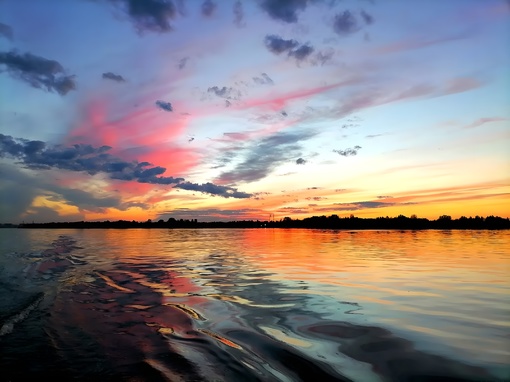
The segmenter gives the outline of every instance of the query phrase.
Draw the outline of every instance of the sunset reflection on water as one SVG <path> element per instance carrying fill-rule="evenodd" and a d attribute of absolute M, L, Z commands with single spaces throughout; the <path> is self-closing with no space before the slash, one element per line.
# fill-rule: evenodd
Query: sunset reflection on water
<path fill-rule="evenodd" d="M 75 349 L 84 335 L 107 352 L 115 370 L 132 370 L 138 359 L 171 379 L 181 375 L 160 354 L 171 351 L 185 358 L 184 370 L 234 381 L 251 369 L 283 381 L 291 365 L 307 360 L 302 373 L 311 372 L 343 375 L 355 380 L 378 380 L 377 373 L 390 378 L 440 368 L 447 376 L 453 369 L 484 376 L 481 371 L 453 364 L 458 361 L 490 370 L 500 376 L 510 372 L 507 367 L 510 356 L 507 341 L 510 330 L 510 285 L 507 279 L 510 256 L 510 231 L 337 231 L 293 229 L 212 229 L 194 230 L 140 229 L 112 230 L 28 230 L 14 233 L 37 246 L 53 241 L 54 251 L 70 254 L 81 266 L 61 267 L 52 273 L 47 261 L 30 260 L 30 275 L 54 298 L 44 303 L 48 311 L 45 329 L 59 349 Z M 71 364 L 76 354 L 83 360 L 93 351 L 59 354 Z M 231 362 L 226 375 L 211 366 L 211 362 Z M 401 357 L 410 357 L 417 367 L 408 369 L 401 365 Z M 60 282 L 56 291 L 51 291 L 53 279 Z M 44 270 L 43 279 L 37 279 L 37 269 Z M 126 353 L 123 349 L 135 346 L 140 349 Z M 61 330 L 70 327 L 81 328 L 79 332 Z"/>

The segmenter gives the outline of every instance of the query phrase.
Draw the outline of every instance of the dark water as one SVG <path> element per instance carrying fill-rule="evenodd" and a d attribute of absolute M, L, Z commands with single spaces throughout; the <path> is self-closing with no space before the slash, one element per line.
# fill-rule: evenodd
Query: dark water
<path fill-rule="evenodd" d="M 0 380 L 10 381 L 42 379 L 112 381 L 454 381 L 497 381 L 510 379 L 510 262 L 510 232 L 440 231 L 408 232 L 391 231 L 241 230 L 31 230 L 4 229 L 0 231 Z"/>

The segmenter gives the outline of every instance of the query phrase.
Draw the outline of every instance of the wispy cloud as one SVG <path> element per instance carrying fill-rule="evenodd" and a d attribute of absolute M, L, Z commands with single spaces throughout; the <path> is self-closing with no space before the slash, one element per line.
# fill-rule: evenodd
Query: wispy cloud
<path fill-rule="evenodd" d="M 211 0 L 204 0 L 201 6 L 201 11 L 202 15 L 206 17 L 210 17 L 215 13 L 217 6 L 218 5 Z"/>
<path fill-rule="evenodd" d="M 346 157 L 351 156 L 356 156 L 358 152 L 361 148 L 360 146 L 355 146 L 352 148 L 347 148 L 344 150 L 333 150 L 333 152 L 337 153 L 342 156 Z"/>
<path fill-rule="evenodd" d="M 12 41 L 13 37 L 13 32 L 12 27 L 6 24 L 2 23 L 0 23 L 0 36 L 2 36 Z"/>
<path fill-rule="evenodd" d="M 465 129 L 475 128 L 483 125 L 488 123 L 497 122 L 509 121 L 509 119 L 508 118 L 500 117 L 490 117 L 486 118 L 481 118 L 476 120 L 469 124 L 464 126 Z"/>
<path fill-rule="evenodd" d="M 253 77 L 253 81 L 257 84 L 262 85 L 273 85 L 274 83 L 274 82 L 266 73 L 262 73 L 260 77 Z"/>
<path fill-rule="evenodd" d="M 244 12 L 242 2 L 238 0 L 234 3 L 233 7 L 234 19 L 234 23 L 237 27 L 241 27 L 245 26 L 244 19 Z"/>
<path fill-rule="evenodd" d="M 291 161 L 295 161 L 294 157 L 299 156 L 301 149 L 299 142 L 313 137 L 317 133 L 310 131 L 304 131 L 300 132 L 282 132 L 264 138 L 250 146 L 247 150 L 243 161 L 237 165 L 233 170 L 221 173 L 217 181 L 222 184 L 230 184 L 240 182 L 253 182 L 266 177 L 277 168 L 280 164 Z"/>
<path fill-rule="evenodd" d="M 0 52 L 0 65 L 4 66 L 9 74 L 14 78 L 20 79 L 35 88 L 44 89 L 48 91 L 55 91 L 61 95 L 65 95 L 70 91 L 76 89 L 76 84 L 74 80 L 75 75 L 67 75 L 63 67 L 59 62 L 27 53 L 20 54 L 14 50 L 9 52 Z"/>

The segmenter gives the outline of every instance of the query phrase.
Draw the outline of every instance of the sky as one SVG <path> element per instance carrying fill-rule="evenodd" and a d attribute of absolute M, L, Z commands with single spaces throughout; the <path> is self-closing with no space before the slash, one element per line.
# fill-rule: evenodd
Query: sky
<path fill-rule="evenodd" d="M 262 220 L 329 215 L 367 217 L 409 215 L 434 219 L 444 214 L 454 217 L 496 215 L 510 218 L 510 3 L 505 0 L 148 0 L 70 0 L 66 1 L 0 0 L 0 223 L 100 220 L 195 219 L 202 221 Z"/>

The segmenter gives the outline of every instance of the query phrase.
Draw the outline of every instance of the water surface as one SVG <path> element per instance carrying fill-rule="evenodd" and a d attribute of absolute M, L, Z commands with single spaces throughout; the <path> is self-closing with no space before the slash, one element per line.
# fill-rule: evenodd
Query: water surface
<path fill-rule="evenodd" d="M 27 230 L 5 229 L 0 231 L 0 367 L 10 381 L 30 377 L 58 377 L 77 380 L 288 381 L 310 380 L 397 381 L 457 378 L 468 380 L 504 380 L 510 377 L 510 297 L 510 231 L 333 231 L 285 229 L 228 229 L 174 230 L 162 229 L 96 230 Z"/>

